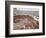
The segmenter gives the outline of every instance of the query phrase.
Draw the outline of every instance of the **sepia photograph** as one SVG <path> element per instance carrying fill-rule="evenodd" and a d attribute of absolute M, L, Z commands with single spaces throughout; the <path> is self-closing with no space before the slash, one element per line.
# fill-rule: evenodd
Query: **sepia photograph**
<path fill-rule="evenodd" d="M 13 30 L 17 30 L 28 29 L 39 29 L 39 9 L 35 8 L 14 8 L 13 11 L 13 21 L 14 19 L 13 26 Z"/>

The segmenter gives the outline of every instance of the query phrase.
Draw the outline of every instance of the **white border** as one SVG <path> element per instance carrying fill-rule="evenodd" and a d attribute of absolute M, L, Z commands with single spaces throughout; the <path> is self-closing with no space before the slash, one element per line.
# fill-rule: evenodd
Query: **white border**
<path fill-rule="evenodd" d="M 31 33 L 37 33 L 42 32 L 42 14 L 43 16 L 42 11 L 42 6 L 28 6 L 24 5 L 26 6 L 22 5 L 10 5 L 10 34 L 20 34 Z M 39 29 L 35 29 L 27 30 L 13 30 L 13 8 L 38 8 L 39 10 Z"/>

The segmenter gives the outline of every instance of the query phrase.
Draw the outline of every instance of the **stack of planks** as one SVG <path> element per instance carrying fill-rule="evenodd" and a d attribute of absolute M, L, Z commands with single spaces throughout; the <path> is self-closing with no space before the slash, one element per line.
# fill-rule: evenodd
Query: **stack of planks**
<path fill-rule="evenodd" d="M 14 28 L 13 26 L 14 30 L 16 30 L 19 29 L 17 30 L 22 29 L 39 29 L 39 21 L 35 20 L 32 16 L 26 15 L 18 15 L 14 16 Z"/>

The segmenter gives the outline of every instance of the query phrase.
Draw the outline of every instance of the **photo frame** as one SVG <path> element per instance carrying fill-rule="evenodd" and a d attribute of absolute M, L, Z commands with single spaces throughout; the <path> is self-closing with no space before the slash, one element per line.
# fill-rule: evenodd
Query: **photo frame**
<path fill-rule="evenodd" d="M 45 3 L 35 2 L 24 2 L 20 1 L 22 2 L 18 1 L 5 1 L 5 22 L 6 26 L 5 24 L 6 29 L 5 27 L 6 31 L 5 29 L 6 33 L 6 37 L 12 37 L 25 36 L 32 36 L 41 35 L 45 35 Z"/>

